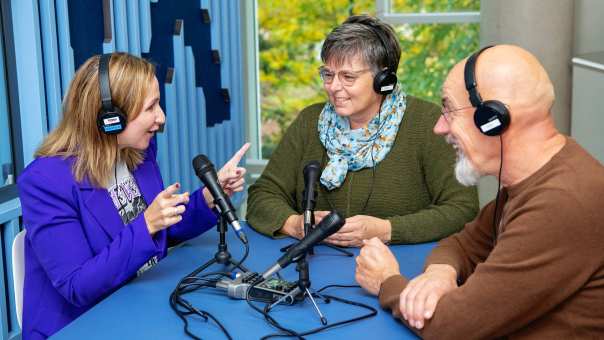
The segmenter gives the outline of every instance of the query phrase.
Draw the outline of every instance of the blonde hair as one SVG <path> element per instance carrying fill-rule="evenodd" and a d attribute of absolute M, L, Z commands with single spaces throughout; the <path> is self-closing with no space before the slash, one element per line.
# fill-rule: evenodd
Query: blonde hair
<path fill-rule="evenodd" d="M 81 182 L 86 177 L 92 185 L 103 187 L 107 186 L 112 175 L 116 160 L 116 156 L 123 160 L 132 172 L 144 160 L 144 152 L 131 148 L 122 148 L 118 154 L 117 136 L 104 134 L 97 128 L 97 115 L 101 107 L 100 92 L 98 76 L 99 55 L 90 58 L 77 70 L 63 102 L 63 116 L 58 126 L 45 139 L 35 154 L 35 157 L 51 156 L 72 157 L 76 158 L 72 170 L 77 181 Z M 109 75 L 112 99 L 114 105 L 118 106 L 126 116 L 128 121 L 132 121 L 141 112 L 144 101 L 155 76 L 155 69 L 153 65 L 144 59 L 124 53 L 114 53 L 111 58 L 109 69 Z"/>

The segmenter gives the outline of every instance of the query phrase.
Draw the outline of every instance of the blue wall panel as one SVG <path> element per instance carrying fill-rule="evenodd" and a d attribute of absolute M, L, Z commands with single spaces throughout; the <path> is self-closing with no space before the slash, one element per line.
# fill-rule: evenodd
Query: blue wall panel
<path fill-rule="evenodd" d="M 59 121 L 61 116 L 61 83 L 59 63 L 59 57 L 56 51 L 58 51 L 57 25 L 55 18 L 55 6 L 53 0 L 39 0 L 40 10 L 40 19 L 43 54 L 44 56 L 45 90 L 48 120 L 48 130 L 55 128 Z"/>
<path fill-rule="evenodd" d="M 60 75 L 61 81 L 61 99 L 65 95 L 70 81 L 73 77 L 74 71 L 74 52 L 71 44 L 70 29 L 69 8 L 66 0 L 55 0 L 56 20 L 57 25 L 58 43 L 59 49 L 58 53 L 61 73 Z"/>
<path fill-rule="evenodd" d="M 126 0 L 127 22 L 127 27 L 128 39 L 129 45 L 128 52 L 135 55 L 141 55 L 140 27 L 139 21 L 140 17 L 139 12 L 139 5 L 138 0 Z"/>
<path fill-rule="evenodd" d="M 176 97 L 177 111 L 168 113 L 171 119 L 178 119 L 180 128 L 177 132 L 179 139 L 179 148 L 181 152 L 182 158 L 181 182 L 184 190 L 191 190 L 191 167 L 184 162 L 190 158 L 190 154 L 189 131 L 188 126 L 190 123 L 188 119 L 187 109 L 186 72 L 185 51 L 183 35 L 181 29 L 181 34 L 174 34 L 173 39 L 174 65 L 175 69 L 174 78 L 176 89 Z M 178 112 L 177 116 L 174 114 Z"/>

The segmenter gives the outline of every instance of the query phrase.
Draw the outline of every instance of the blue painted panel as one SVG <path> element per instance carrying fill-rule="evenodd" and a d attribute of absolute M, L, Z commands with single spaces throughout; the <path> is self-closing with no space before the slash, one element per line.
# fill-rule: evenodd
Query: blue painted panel
<path fill-rule="evenodd" d="M 240 11 L 240 2 L 228 2 L 229 8 L 230 27 L 229 31 L 231 36 L 230 40 L 232 61 L 231 83 L 230 88 L 232 92 L 232 100 L 231 98 L 232 112 L 231 119 L 235 125 L 234 132 L 234 145 L 236 150 L 244 144 L 245 132 L 245 122 L 243 108 L 243 83 L 242 79 L 243 71 L 242 67 L 243 63 L 243 56 L 241 36 Z"/>
<path fill-rule="evenodd" d="M 225 153 L 224 144 L 224 139 L 223 141 L 224 135 L 223 131 L 224 129 L 224 123 L 220 123 L 213 126 L 214 134 L 214 158 L 217 169 L 219 169 L 223 166 L 224 162 L 224 151 Z"/>
<path fill-rule="evenodd" d="M 170 164 L 173 160 L 173 158 L 169 156 L 169 145 L 167 133 L 163 133 L 157 133 L 156 137 L 158 148 L 158 153 L 157 158 L 161 173 L 162 177 L 164 183 L 171 177 Z"/>
<path fill-rule="evenodd" d="M 196 123 L 197 127 L 199 130 L 199 144 L 200 148 L 199 153 L 208 154 L 208 141 L 207 134 L 208 136 L 206 121 L 206 110 L 205 95 L 202 88 L 196 88 L 197 104 L 197 108 L 199 115 L 199 119 Z"/>
<path fill-rule="evenodd" d="M 73 77 L 74 71 L 74 52 L 71 43 L 69 8 L 66 0 L 55 0 L 55 4 L 58 40 L 61 83 L 61 99 L 66 93 L 70 82 Z"/>
<path fill-rule="evenodd" d="M 166 120 L 165 132 L 168 137 L 168 141 L 170 156 L 169 164 L 170 166 L 170 175 L 168 178 L 164 177 L 164 184 L 167 186 L 177 181 L 177 177 L 180 173 L 181 161 L 181 152 L 179 148 L 178 136 L 179 128 L 179 123 L 177 117 L 176 90 L 174 82 L 165 85 Z"/>
<path fill-rule="evenodd" d="M 211 38 L 211 45 L 213 49 L 221 49 L 219 36 L 220 36 L 218 29 L 219 29 L 221 20 L 219 11 L 218 7 L 220 3 L 216 1 L 210 0 L 208 9 L 210 14 L 211 20 L 211 33 L 210 31 Z"/>
<path fill-rule="evenodd" d="M 218 124 L 215 125 L 207 128 L 206 131 L 207 131 L 208 149 L 207 155 L 210 160 L 214 164 L 217 169 L 219 169 L 219 163 L 218 165 L 216 154 L 217 156 L 217 147 L 218 143 L 216 137 L 216 132 Z"/>
<path fill-rule="evenodd" d="M 139 0 L 126 0 L 127 19 L 128 47 L 128 52 L 134 55 L 141 56 L 140 26 L 139 5 Z"/>
<path fill-rule="evenodd" d="M 199 117 L 198 113 L 196 109 L 197 103 L 195 80 L 194 73 L 195 75 L 195 64 L 193 52 L 191 47 L 187 46 L 185 49 L 186 77 L 186 88 L 187 110 L 187 118 L 188 122 L 187 126 L 188 132 L 188 142 L 190 149 L 190 155 L 189 160 L 191 160 L 200 153 L 199 146 L 199 133 L 200 133 L 198 125 Z M 196 178 L 191 166 L 189 166 L 190 171 L 188 175 L 191 177 L 191 182 L 192 186 L 188 189 L 192 190 L 198 186 L 192 184 L 197 183 Z"/>
<path fill-rule="evenodd" d="M 17 74 L 18 90 L 21 120 L 27 124 L 21 124 L 21 132 L 23 147 L 23 155 L 24 165 L 29 164 L 33 159 L 33 155 L 39 144 L 47 133 L 46 104 L 44 89 L 43 71 L 37 0 L 22 0 L 11 4 Z"/>
<path fill-rule="evenodd" d="M 60 119 L 61 114 L 61 84 L 60 71 L 57 51 L 59 50 L 57 36 L 57 30 L 54 1 L 50 0 L 39 0 L 40 10 L 40 21 L 42 37 L 42 51 L 44 56 L 43 60 L 44 66 L 44 75 L 47 104 L 48 130 L 54 129 L 57 125 Z"/>
<path fill-rule="evenodd" d="M 151 23 L 150 2 L 149 0 L 139 0 L 139 12 L 140 18 L 139 22 L 140 28 L 141 53 L 149 53 L 150 46 L 152 37 Z"/>
<path fill-rule="evenodd" d="M 191 190 L 191 167 L 187 165 L 191 157 L 190 147 L 189 140 L 190 140 L 188 127 L 189 123 L 187 111 L 186 72 L 185 51 L 183 33 L 184 35 L 184 26 L 180 35 L 174 35 L 173 39 L 174 55 L 174 61 L 175 71 L 174 82 L 176 86 L 176 100 L 178 115 L 173 117 L 179 121 L 180 128 L 177 133 L 179 137 L 179 147 L 182 156 L 181 161 L 183 161 L 181 171 L 178 175 L 182 184 L 183 190 Z"/>
<path fill-rule="evenodd" d="M 116 46 L 116 51 L 129 52 L 128 26 L 128 21 L 126 5 L 125 1 L 121 0 L 114 0 L 113 3 L 114 32 L 115 33 L 114 38 Z M 133 17 L 132 20 L 136 20 Z"/>

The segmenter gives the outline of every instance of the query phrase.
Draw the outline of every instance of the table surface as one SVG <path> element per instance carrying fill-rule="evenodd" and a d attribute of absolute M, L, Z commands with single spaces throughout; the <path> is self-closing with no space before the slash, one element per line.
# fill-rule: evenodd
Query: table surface
<path fill-rule="evenodd" d="M 181 319 L 169 307 L 169 297 L 179 280 L 214 256 L 217 250 L 218 236 L 216 229 L 212 229 L 202 235 L 171 250 L 168 256 L 143 275 L 131 281 L 54 335 L 52 339 L 186 339 Z M 225 291 L 213 288 L 206 288 L 184 295 L 186 299 L 197 308 L 210 312 L 224 325 L 234 339 L 258 339 L 265 335 L 277 333 L 275 329 L 266 323 L 262 315 L 250 308 L 245 301 L 227 298 Z M 334 328 L 308 337 L 315 339 L 348 339 L 381 338 L 416 339 L 415 335 L 387 311 L 381 309 L 376 297 L 370 295 L 360 288 L 330 288 L 325 293 L 370 305 L 378 310 L 378 314 L 371 318 Z M 314 254 L 308 258 L 312 288 L 317 289 L 329 284 L 354 285 L 354 257 L 347 257 L 325 246 L 317 246 Z M 274 264 L 281 254 L 279 249 L 285 245 L 292 243 L 293 239 L 280 239 L 274 240 L 257 233 L 246 225 L 245 229 L 250 241 L 250 254 L 245 264 L 249 269 L 261 273 Z M 270 314 L 283 325 L 298 331 L 313 329 L 321 325 L 311 303 L 307 300 L 292 306 L 277 306 Z M 420 273 L 425 259 L 436 243 L 390 246 L 400 263 L 402 273 L 408 277 L 414 277 Z M 322 311 L 330 323 L 366 314 L 367 310 L 332 301 L 331 303 L 319 303 Z M 194 316 L 189 316 L 189 330 L 203 339 L 226 339 L 217 325 Z M 230 230 L 227 235 L 228 249 L 236 260 L 243 255 L 244 247 Z M 294 263 L 280 272 L 285 280 L 294 281 L 298 278 Z M 209 271 L 219 271 L 224 268 L 220 265 L 212 265 Z M 357 255 L 359 249 L 350 249 Z"/>

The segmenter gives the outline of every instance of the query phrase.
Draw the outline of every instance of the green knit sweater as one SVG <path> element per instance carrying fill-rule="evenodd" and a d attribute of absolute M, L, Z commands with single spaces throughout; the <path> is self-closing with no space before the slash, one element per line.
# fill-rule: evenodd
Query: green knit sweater
<path fill-rule="evenodd" d="M 455 151 L 445 141 L 443 137 L 435 135 L 432 130 L 440 114 L 439 107 L 431 103 L 409 96 L 407 96 L 407 107 L 393 146 L 386 158 L 376 165 L 374 176 L 371 168 L 348 172 L 344 183 L 339 188 L 329 191 L 320 186 L 315 210 L 331 210 L 329 202 L 344 216 L 367 215 L 390 220 L 392 227 L 391 243 L 416 243 L 437 240 L 459 231 L 465 223 L 473 219 L 478 211 L 476 187 L 463 187 L 455 179 L 454 173 Z M 318 136 L 318 118 L 324 104 L 314 104 L 304 109 L 290 126 L 271 158 L 260 178 L 249 188 L 247 218 L 248 223 L 259 232 L 272 236 L 279 236 L 278 231 L 290 215 L 301 214 L 302 193 L 304 189 L 303 168 L 310 160 L 319 160 L 323 169 L 329 160 Z"/>

